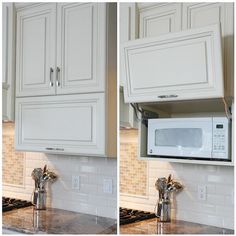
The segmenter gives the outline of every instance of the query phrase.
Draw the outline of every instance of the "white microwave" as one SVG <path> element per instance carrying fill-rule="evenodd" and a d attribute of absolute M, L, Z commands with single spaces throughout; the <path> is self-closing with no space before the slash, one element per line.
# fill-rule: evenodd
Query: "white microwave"
<path fill-rule="evenodd" d="M 182 158 L 207 160 L 208 159 L 230 161 L 230 121 L 225 117 L 206 117 L 202 118 L 172 118 L 148 119 L 147 155 L 158 156 L 166 156 Z"/>

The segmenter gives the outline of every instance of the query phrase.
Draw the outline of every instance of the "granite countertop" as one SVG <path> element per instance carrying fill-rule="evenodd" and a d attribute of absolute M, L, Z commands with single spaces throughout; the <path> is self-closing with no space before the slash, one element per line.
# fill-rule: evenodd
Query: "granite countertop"
<path fill-rule="evenodd" d="M 194 223 L 183 221 L 172 220 L 171 223 L 165 223 L 159 222 L 157 218 L 153 218 L 155 219 L 151 219 L 138 222 L 124 225 L 123 224 L 120 228 L 120 234 L 234 234 L 234 231 L 229 229 L 220 228 L 212 226 L 205 225 Z"/>
<path fill-rule="evenodd" d="M 21 233 L 40 234 L 116 234 L 117 231 L 116 220 L 108 218 L 85 214 L 79 213 L 58 209 L 50 208 L 46 210 L 37 211 L 32 208 L 34 207 L 27 207 L 3 213 L 2 220 L 3 229 L 13 230 Z"/>

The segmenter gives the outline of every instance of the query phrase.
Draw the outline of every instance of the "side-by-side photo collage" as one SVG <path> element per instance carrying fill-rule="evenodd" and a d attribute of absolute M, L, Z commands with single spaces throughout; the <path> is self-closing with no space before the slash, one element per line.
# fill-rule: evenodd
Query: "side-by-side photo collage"
<path fill-rule="evenodd" d="M 234 153 L 235 142 L 234 75 L 234 18 L 235 2 L 206 2 L 166 2 L 155 0 L 151 2 L 127 1 L 120 0 L 99 2 L 91 1 L 35 2 L 28 0 L 24 2 L 11 2 L 6 0 L 1 2 L 2 76 L 2 156 L 1 160 L 2 234 L 27 234 L 124 235 L 195 234 L 234 235 L 235 218 L 234 213 L 235 196 Z"/>

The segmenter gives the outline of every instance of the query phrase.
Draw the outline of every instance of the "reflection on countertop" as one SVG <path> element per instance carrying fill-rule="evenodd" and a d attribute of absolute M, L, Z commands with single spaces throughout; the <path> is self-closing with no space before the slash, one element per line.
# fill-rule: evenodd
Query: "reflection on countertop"
<path fill-rule="evenodd" d="M 51 208 L 50 209 L 37 211 L 32 208 L 34 207 L 27 207 L 20 209 L 11 211 L 3 213 L 2 221 L 3 229 L 7 229 L 15 231 L 24 233 L 53 234 L 116 234 L 117 230 L 116 224 L 116 220 L 108 218 L 85 214 L 68 211 L 59 209 L 55 209 Z"/>
<path fill-rule="evenodd" d="M 138 222 L 124 225 L 120 226 L 120 234 L 234 234 L 233 230 L 216 227 L 183 221 L 172 220 L 170 223 L 165 223 L 159 222 L 157 218 L 153 219 L 151 219 Z"/>

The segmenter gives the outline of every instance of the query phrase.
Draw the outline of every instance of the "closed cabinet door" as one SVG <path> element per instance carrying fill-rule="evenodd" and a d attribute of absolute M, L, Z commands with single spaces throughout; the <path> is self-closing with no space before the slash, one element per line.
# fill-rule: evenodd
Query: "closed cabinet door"
<path fill-rule="evenodd" d="M 181 30 L 181 3 L 173 3 L 169 4 L 161 5 L 160 4 L 152 6 L 152 7 L 141 9 L 140 12 L 139 16 L 140 22 L 140 36 L 141 38 L 158 36 L 173 32 L 177 32 Z"/>
<path fill-rule="evenodd" d="M 183 29 L 188 29 L 192 28 L 203 27 L 212 24 L 216 24 L 221 22 L 223 23 L 225 15 L 225 4 L 223 3 L 199 3 L 195 2 L 197 3 L 183 3 Z M 221 26 L 224 28 L 224 25 Z"/>
<path fill-rule="evenodd" d="M 56 86 L 57 94 L 81 93 L 92 92 L 101 92 L 105 91 L 105 70 L 106 58 L 105 54 L 106 36 L 106 7 L 105 3 L 59 3 L 57 6 L 57 64 L 56 81 Z"/>
<path fill-rule="evenodd" d="M 183 3 L 183 15 L 182 19 L 183 29 L 189 29 L 201 27 L 219 23 L 221 24 L 222 46 L 224 66 L 224 72 L 225 92 L 225 96 L 234 96 L 234 54 L 233 56 L 234 48 L 234 27 L 233 23 L 234 15 L 234 7 L 233 3 L 227 3 L 220 2 L 216 3 Z"/>
<path fill-rule="evenodd" d="M 15 143 L 17 151 L 18 150 L 44 152 L 48 153 L 71 154 L 76 154 L 97 155 L 101 156 L 105 154 L 105 97 L 104 93 L 96 93 L 90 94 L 60 96 L 36 97 L 31 99 L 25 98 L 16 98 L 16 138 Z"/>
<path fill-rule="evenodd" d="M 55 83 L 54 79 L 55 73 L 55 64 L 56 30 L 56 4 L 52 3 L 48 4 L 45 4 L 18 11 L 17 14 L 17 37 L 16 80 L 16 97 L 25 96 L 50 95 L 55 94 Z"/>

